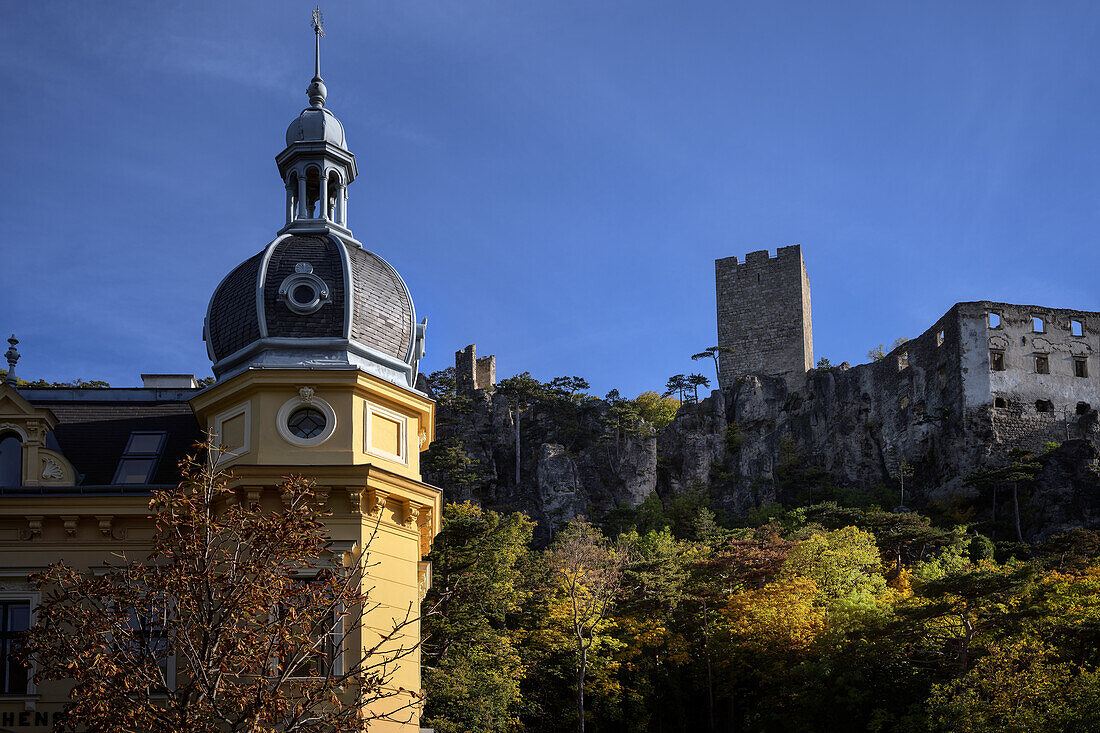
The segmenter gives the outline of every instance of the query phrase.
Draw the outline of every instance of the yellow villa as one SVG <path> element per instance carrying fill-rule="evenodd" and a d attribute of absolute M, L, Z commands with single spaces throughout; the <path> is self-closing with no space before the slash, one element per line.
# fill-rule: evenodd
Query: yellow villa
<path fill-rule="evenodd" d="M 332 554 L 347 561 L 362 553 L 377 525 L 378 532 L 369 548 L 371 597 L 379 606 L 337 654 L 356 654 L 373 628 L 386 629 L 411 606 L 417 608 L 431 581 L 426 557 L 441 520 L 441 491 L 420 481 L 419 454 L 433 439 L 434 406 L 417 371 L 423 353 L 426 321 L 418 321 L 409 291 L 395 269 L 357 242 L 348 226 L 348 187 L 358 172 L 340 122 L 325 105 L 327 92 L 319 72 L 320 23 L 316 21 L 317 66 L 308 90 L 309 106 L 288 126 L 285 149 L 275 158 L 285 189 L 285 221 L 274 240 L 225 276 L 210 299 L 203 332 L 216 381 L 201 388 L 190 375 L 144 375 L 142 388 L 20 388 L 15 377 L 17 340 L 10 339 L 8 376 L 0 396 L 0 731 L 48 730 L 64 704 L 68 689 L 62 685 L 35 687 L 24 669 L 10 661 L 11 649 L 32 619 L 38 596 L 26 576 L 58 560 L 93 569 L 119 554 L 141 558 L 152 536 L 147 516 L 150 489 L 178 482 L 177 462 L 208 430 L 225 449 L 222 462 L 240 499 L 268 507 L 279 506 L 278 486 L 292 473 L 309 477 L 326 493 Z M 391 684 L 410 690 L 420 690 L 419 655 L 406 657 Z M 371 731 L 418 731 L 415 710 L 409 720 L 372 723 Z"/>

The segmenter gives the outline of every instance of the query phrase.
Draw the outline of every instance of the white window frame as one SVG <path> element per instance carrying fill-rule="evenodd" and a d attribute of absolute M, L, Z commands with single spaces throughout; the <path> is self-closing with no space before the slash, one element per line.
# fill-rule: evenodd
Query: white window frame
<path fill-rule="evenodd" d="M 365 408 L 365 453 L 379 457 L 403 465 L 409 466 L 408 424 L 408 417 L 390 409 L 367 402 Z M 399 427 L 399 435 L 398 439 L 399 447 L 403 451 L 403 455 L 396 455 L 374 447 L 373 442 L 373 418 L 375 414 L 398 423 Z"/>
<path fill-rule="evenodd" d="M 234 459 L 249 453 L 251 445 L 251 402 L 247 401 L 224 411 L 213 418 L 213 430 L 215 446 L 219 450 L 218 463 Z M 222 434 L 222 427 L 225 422 L 242 414 L 244 418 L 244 442 L 243 446 L 222 453 L 220 449 Z"/>
<path fill-rule="evenodd" d="M 299 447 L 315 447 L 327 441 L 334 434 L 337 424 L 337 416 L 334 410 L 328 402 L 310 392 L 308 399 L 300 394 L 293 397 L 281 406 L 276 417 L 276 427 L 279 434 L 286 442 Z M 294 434 L 290 429 L 287 423 L 290 417 L 300 407 L 308 407 L 316 409 L 324 414 L 326 418 L 326 425 L 320 434 L 312 438 L 304 439 Z"/>

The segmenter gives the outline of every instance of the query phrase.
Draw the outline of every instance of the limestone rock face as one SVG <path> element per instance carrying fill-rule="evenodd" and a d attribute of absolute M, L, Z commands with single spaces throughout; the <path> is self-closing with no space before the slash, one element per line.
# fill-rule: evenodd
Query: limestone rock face
<path fill-rule="evenodd" d="M 536 474 L 537 496 L 541 503 L 543 515 L 552 522 L 566 521 L 579 513 L 576 506 L 576 501 L 579 479 L 577 464 L 561 444 L 543 443 L 540 447 Z"/>
<path fill-rule="evenodd" d="M 1100 476 L 1097 472 L 1097 412 L 1091 409 L 1065 418 L 1059 429 L 1073 438 L 1054 451 L 1044 450 L 1052 431 L 1049 416 L 1005 415 L 1018 407 L 964 406 L 950 372 L 922 371 L 923 358 L 912 357 L 903 370 L 892 357 L 865 365 L 814 369 L 792 384 L 781 377 L 748 375 L 694 404 L 683 405 L 673 421 L 659 432 L 646 423 L 616 425 L 611 407 L 601 399 L 542 400 L 520 414 L 518 460 L 515 412 L 504 395 L 488 389 L 466 389 L 458 398 L 441 402 L 437 415 L 437 443 L 454 437 L 476 467 L 478 481 L 463 488 L 448 487 L 447 478 L 425 470 L 426 480 L 444 488 L 446 501 L 471 499 L 496 510 L 521 510 L 538 522 L 537 538 L 547 542 L 555 525 L 581 514 L 598 520 L 622 505 L 635 506 L 655 491 L 665 500 L 681 492 L 704 492 L 714 507 L 736 518 L 776 501 L 789 506 L 831 498 L 828 491 L 873 494 L 890 509 L 900 501 L 899 472 L 905 468 L 906 506 L 947 510 L 962 498 L 977 508 L 976 522 L 984 519 L 976 490 L 964 481 L 975 470 L 1003 465 L 1014 446 L 1043 454 L 1044 470 L 1034 486 L 1028 488 L 1026 533 L 1030 539 L 1046 537 L 1073 526 L 1100 526 Z M 1042 423 L 1040 432 L 1020 432 L 1027 419 Z"/>
<path fill-rule="evenodd" d="M 536 538 L 547 541 L 554 526 L 581 514 L 598 519 L 621 505 L 635 506 L 653 492 L 657 485 L 657 432 L 644 420 L 631 425 L 615 425 L 608 403 L 593 399 L 535 404 L 521 413 L 519 421 L 519 482 L 516 478 L 517 449 L 515 412 L 504 395 L 487 389 L 466 389 L 455 399 L 439 402 L 436 443 L 457 439 L 482 480 L 468 489 L 450 489 L 445 475 L 434 474 L 430 468 L 424 467 L 425 480 L 444 488 L 446 501 L 472 500 L 495 510 L 524 512 L 537 521 Z"/>

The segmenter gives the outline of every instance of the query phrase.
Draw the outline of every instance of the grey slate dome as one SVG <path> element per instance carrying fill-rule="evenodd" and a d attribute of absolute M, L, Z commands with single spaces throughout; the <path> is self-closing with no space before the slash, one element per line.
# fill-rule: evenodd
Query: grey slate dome
<path fill-rule="evenodd" d="M 310 107 L 303 110 L 299 116 L 289 126 L 286 133 L 286 145 L 290 146 L 298 142 L 327 142 L 347 151 L 344 127 L 332 112 L 327 109 Z"/>
<path fill-rule="evenodd" d="M 307 92 L 311 104 L 288 126 L 285 149 L 275 158 L 285 189 L 285 224 L 275 241 L 231 271 L 213 291 L 204 325 L 204 337 L 215 377 L 220 380 L 249 369 L 359 369 L 409 389 L 415 389 L 418 361 L 423 356 L 426 321 L 417 323 L 410 293 L 398 273 L 380 257 L 364 249 L 347 226 L 347 187 L 358 175 L 354 156 L 347 148 L 343 126 L 324 106 L 327 90 L 320 76 L 320 24 L 315 14 L 316 49 L 315 73 Z"/>
<path fill-rule="evenodd" d="M 204 332 L 216 377 L 220 378 L 250 368 L 359 368 L 406 387 L 414 386 L 417 361 L 421 355 L 423 328 L 416 323 L 414 306 L 407 287 L 396 271 L 382 258 L 329 232 L 285 234 L 233 270 L 216 288 L 209 305 Z"/>

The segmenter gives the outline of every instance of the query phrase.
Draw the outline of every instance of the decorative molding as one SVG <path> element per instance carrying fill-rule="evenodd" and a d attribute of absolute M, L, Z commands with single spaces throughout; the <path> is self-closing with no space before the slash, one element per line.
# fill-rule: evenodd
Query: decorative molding
<path fill-rule="evenodd" d="M 430 554 L 432 542 L 434 538 L 433 531 L 433 507 L 429 505 L 420 506 L 419 517 L 420 550 L 422 558 Z"/>
<path fill-rule="evenodd" d="M 22 533 L 22 539 L 31 540 L 41 537 L 42 534 L 44 515 L 29 515 L 25 517 L 27 521 L 27 527 Z"/>
<path fill-rule="evenodd" d="M 107 539 L 115 539 L 120 540 L 125 539 L 127 534 L 125 529 L 115 529 L 113 523 L 114 519 L 114 515 L 96 515 L 95 518 L 97 521 L 99 530 L 103 537 Z"/>
<path fill-rule="evenodd" d="M 420 561 L 418 564 L 418 584 L 419 600 L 423 602 L 432 585 L 432 564 L 427 561 Z"/>
<path fill-rule="evenodd" d="M 66 534 L 70 537 L 75 537 L 79 520 L 79 516 L 73 515 L 63 515 L 59 518 L 62 520 Z"/>
<path fill-rule="evenodd" d="M 261 504 L 261 499 L 263 488 L 256 486 L 250 486 L 245 488 L 245 493 L 248 509 L 258 509 Z"/>
<path fill-rule="evenodd" d="M 41 478 L 49 480 L 60 480 L 64 478 L 64 470 L 60 464 L 51 456 L 47 455 L 40 455 L 43 465 Z"/>
<path fill-rule="evenodd" d="M 407 528 L 413 528 L 417 527 L 417 521 L 420 510 L 420 506 L 407 499 L 402 499 L 403 517 L 403 525 Z"/>
<path fill-rule="evenodd" d="M 355 515 L 361 515 L 363 510 L 362 507 L 362 498 L 363 488 L 356 486 L 349 486 L 346 490 L 347 495 L 350 506 L 351 513 Z"/>
<path fill-rule="evenodd" d="M 248 453 L 251 448 L 251 401 L 245 401 L 218 414 L 210 421 L 214 440 L 219 449 L 218 464 L 228 461 Z M 240 415 L 244 415 L 244 441 L 242 446 L 225 446 L 222 451 L 222 436 L 224 423 Z"/>
<path fill-rule="evenodd" d="M 358 547 L 358 542 L 355 540 L 334 540 L 329 542 L 326 548 L 334 558 L 338 558 L 341 565 L 345 567 L 349 566 L 354 560 Z"/>
<path fill-rule="evenodd" d="M 408 417 L 393 410 L 366 402 L 365 407 L 364 452 L 403 465 L 409 465 L 408 430 Z M 398 446 L 399 454 L 393 454 L 377 448 L 373 444 L 373 414 L 397 423 L 398 427 Z"/>
<path fill-rule="evenodd" d="M 385 508 L 390 493 L 373 488 L 368 490 L 368 513 L 371 517 L 380 515 Z"/>
<path fill-rule="evenodd" d="M 9 422 L 0 423 L 0 433 L 10 431 L 14 432 L 19 435 L 22 442 L 27 444 L 28 440 L 28 434 L 24 428 L 16 424 Z"/>

